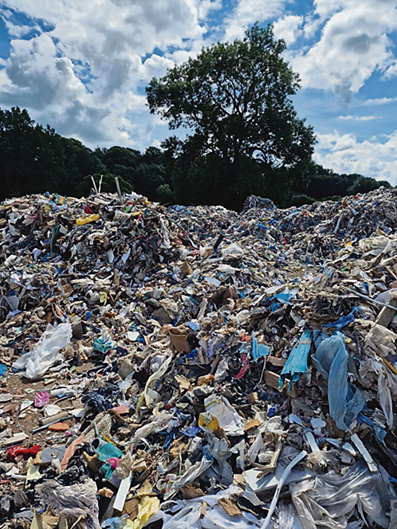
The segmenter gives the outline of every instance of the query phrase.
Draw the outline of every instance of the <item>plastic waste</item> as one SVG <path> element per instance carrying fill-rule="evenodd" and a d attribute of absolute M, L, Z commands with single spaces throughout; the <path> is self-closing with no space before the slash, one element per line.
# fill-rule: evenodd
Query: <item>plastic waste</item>
<path fill-rule="evenodd" d="M 308 356 L 310 351 L 312 338 L 312 334 L 310 330 L 305 330 L 298 343 L 291 351 L 287 361 L 281 373 L 280 385 L 282 385 L 282 381 L 289 377 L 290 379 L 289 390 L 293 383 L 297 382 L 302 374 L 306 373 L 308 365 Z"/>
<path fill-rule="evenodd" d="M 330 409 L 330 414 L 339 429 L 346 431 L 365 405 L 365 400 L 361 392 L 357 389 L 353 390 L 348 383 L 348 354 L 346 350 L 344 336 L 339 331 L 335 335 L 326 338 L 321 341 L 317 347 L 316 354 L 311 356 L 313 363 L 317 369 L 328 382 L 328 398 Z"/>
<path fill-rule="evenodd" d="M 314 479 L 292 484 L 289 487 L 293 502 L 301 522 L 303 529 L 346 529 L 348 521 L 356 508 L 375 524 L 385 529 L 389 527 L 388 513 L 390 509 L 391 501 L 396 497 L 385 471 L 382 467 L 380 472 L 374 474 L 369 471 L 365 463 L 361 461 L 352 467 L 345 475 L 337 474 L 331 471 L 324 475 L 317 475 Z"/>
<path fill-rule="evenodd" d="M 86 480 L 85 482 L 69 486 L 65 486 L 53 480 L 49 480 L 37 486 L 35 490 L 44 501 L 46 505 L 50 506 L 57 514 L 64 515 L 71 527 L 81 517 L 84 521 L 85 525 L 87 529 L 100 529 L 100 525 L 98 517 L 99 511 L 96 493 L 96 484 L 91 480 Z"/>
<path fill-rule="evenodd" d="M 243 255 L 244 253 L 243 249 L 236 243 L 233 243 L 228 246 L 222 250 L 222 256 L 232 256 L 239 257 Z"/>
<path fill-rule="evenodd" d="M 10 447 L 7 451 L 7 453 L 10 457 L 14 458 L 19 455 L 36 455 L 40 451 L 41 447 L 40 445 L 35 445 L 29 448 L 24 448 L 21 446 L 14 446 Z"/>
<path fill-rule="evenodd" d="M 391 372 L 382 360 L 378 357 L 369 357 L 361 366 L 359 372 L 363 384 L 368 387 L 373 387 L 373 382 L 377 383 L 377 391 L 380 405 L 386 418 L 388 427 L 392 429 L 394 421 L 393 412 L 393 398 L 397 398 L 397 375 Z"/>
<path fill-rule="evenodd" d="M 381 325 L 374 325 L 366 336 L 365 339 L 365 346 L 366 350 L 380 355 L 380 356 L 385 357 L 390 354 L 394 354 L 395 350 L 395 344 L 397 340 L 397 335 L 392 331 Z"/>
<path fill-rule="evenodd" d="M 233 495 L 240 495 L 242 491 L 239 487 L 232 485 L 215 495 L 208 495 L 204 497 L 190 500 L 176 500 L 171 507 L 171 514 L 160 512 L 152 518 L 151 522 L 157 519 L 163 519 L 163 529 L 173 529 L 177 527 L 179 529 L 252 529 L 259 526 L 258 522 L 255 516 L 250 513 L 244 512 L 240 515 L 233 516 L 229 516 L 222 507 L 218 503 L 220 499 L 225 498 L 229 499 Z M 203 506 L 204 502 L 206 506 L 205 513 L 203 516 Z"/>
<path fill-rule="evenodd" d="M 350 313 L 348 315 L 340 317 L 337 321 L 333 322 L 334 323 L 325 324 L 324 327 L 330 328 L 334 328 L 338 331 L 339 331 L 349 324 L 353 322 L 354 322 L 356 312 L 358 311 L 360 307 L 354 307 Z"/>
<path fill-rule="evenodd" d="M 206 471 L 213 463 L 213 458 L 207 447 L 203 447 L 203 454 L 202 459 L 190 467 L 182 476 L 178 478 L 167 487 L 164 497 L 165 500 L 172 498 L 186 483 L 193 481 Z"/>
<path fill-rule="evenodd" d="M 72 335 L 72 329 L 70 323 L 63 323 L 55 327 L 49 325 L 32 351 L 21 356 L 17 361 L 13 363 L 13 369 L 17 371 L 25 370 L 24 375 L 26 378 L 33 379 L 39 378 L 47 372 L 49 368 L 63 359 L 63 355 L 59 352 L 70 342 Z"/>
<path fill-rule="evenodd" d="M 101 217 L 97 214 L 91 214 L 93 215 L 89 215 L 86 217 L 81 217 L 76 220 L 76 224 L 79 226 L 83 226 L 84 225 L 93 222 L 95 222 Z"/>
<path fill-rule="evenodd" d="M 204 400 L 205 409 L 207 413 L 211 414 L 212 417 L 216 418 L 219 425 L 225 432 L 227 435 L 234 436 L 243 435 L 244 431 L 244 421 L 225 397 L 217 395 L 211 395 Z"/>
<path fill-rule="evenodd" d="M 264 357 L 269 355 L 270 351 L 270 347 L 266 345 L 262 344 L 258 344 L 258 342 L 254 335 L 254 332 L 252 332 L 252 357 L 254 361 L 257 361 L 259 358 Z"/>

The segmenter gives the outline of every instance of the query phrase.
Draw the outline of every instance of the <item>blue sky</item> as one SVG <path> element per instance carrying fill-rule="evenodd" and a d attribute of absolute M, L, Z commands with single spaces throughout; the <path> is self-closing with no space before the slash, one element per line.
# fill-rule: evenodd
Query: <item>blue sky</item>
<path fill-rule="evenodd" d="M 120 145 L 141 149 L 151 145 L 158 145 L 169 133 L 166 123 L 149 113 L 145 103 L 144 88 L 152 76 L 163 76 L 168 68 L 198 53 L 202 47 L 219 40 L 232 40 L 243 35 L 245 29 L 257 21 L 261 24 L 273 23 L 277 38 L 284 38 L 288 46 L 285 57 L 300 75 L 302 87 L 294 101 L 300 116 L 313 126 L 318 140 L 315 156 L 317 162 L 338 172 L 357 172 L 397 184 L 397 0 L 89 0 L 3 0 L 0 4 L 0 107 L 7 108 L 17 105 L 28 109 L 32 117 L 40 123 L 51 125 L 61 134 L 78 138 L 90 147 Z"/>

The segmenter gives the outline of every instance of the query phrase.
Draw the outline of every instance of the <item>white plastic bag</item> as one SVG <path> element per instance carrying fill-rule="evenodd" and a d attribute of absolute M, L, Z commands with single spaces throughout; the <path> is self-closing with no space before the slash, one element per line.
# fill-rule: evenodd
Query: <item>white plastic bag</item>
<path fill-rule="evenodd" d="M 17 361 L 13 363 L 13 369 L 20 371 L 25 370 L 23 374 L 26 378 L 33 379 L 39 378 L 46 373 L 49 368 L 53 366 L 56 362 L 63 360 L 63 356 L 60 352 L 70 341 L 72 337 L 72 328 L 70 322 L 61 324 L 56 327 L 49 325 L 32 351 L 20 357 Z"/>
<path fill-rule="evenodd" d="M 244 253 L 243 249 L 237 244 L 235 243 L 231 243 L 230 245 L 223 249 L 222 254 L 223 257 L 228 256 L 232 256 L 239 257 L 243 255 Z"/>

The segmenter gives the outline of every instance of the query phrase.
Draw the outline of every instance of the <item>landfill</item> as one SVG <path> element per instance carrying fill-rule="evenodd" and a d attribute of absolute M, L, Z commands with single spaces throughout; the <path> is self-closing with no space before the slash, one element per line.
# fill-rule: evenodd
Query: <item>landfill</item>
<path fill-rule="evenodd" d="M 79 199 L 49 193 L 6 199 L 0 208 L 0 528 L 47 529 L 173 529 L 349 529 L 397 527 L 397 439 L 396 434 L 397 364 L 397 191 L 383 188 L 369 193 L 288 209 L 277 208 L 270 200 L 251 195 L 240 213 L 217 206 L 162 206 L 136 194 L 93 194 Z"/>

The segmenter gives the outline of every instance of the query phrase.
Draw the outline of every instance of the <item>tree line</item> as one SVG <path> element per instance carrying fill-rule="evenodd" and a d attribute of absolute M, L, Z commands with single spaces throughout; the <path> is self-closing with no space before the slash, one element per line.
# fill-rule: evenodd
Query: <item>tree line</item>
<path fill-rule="evenodd" d="M 117 146 L 92 150 L 76 139 L 63 137 L 48 125 L 44 127 L 34 122 L 25 108 L 0 109 L 0 198 L 50 191 L 69 196 L 85 196 L 91 191 L 93 178 L 97 183 L 102 178 L 102 192 L 114 192 L 116 175 L 123 192 L 135 192 L 167 204 L 220 204 L 238 211 L 249 194 L 271 198 L 279 206 L 300 205 L 320 200 L 365 192 L 390 184 L 357 174 L 338 174 L 315 163 L 312 158 L 316 139 L 312 127 L 298 117 L 291 98 L 299 88 L 299 79 L 282 56 L 285 49 L 285 41 L 275 39 L 272 27 L 260 28 L 257 24 L 245 33 L 245 37 L 232 43 L 218 43 L 205 49 L 195 58 L 173 68 L 161 79 L 153 78 L 146 89 L 148 109 L 168 122 L 170 130 L 185 128 L 187 133 L 184 139 L 174 135 L 163 142 L 161 148 L 149 147 L 144 151 Z"/>

